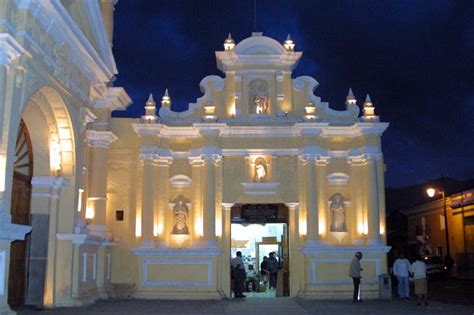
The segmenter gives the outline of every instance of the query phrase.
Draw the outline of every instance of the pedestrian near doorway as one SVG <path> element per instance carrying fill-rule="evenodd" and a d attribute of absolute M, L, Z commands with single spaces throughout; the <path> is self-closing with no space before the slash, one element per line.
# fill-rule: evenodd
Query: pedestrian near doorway
<path fill-rule="evenodd" d="M 426 264 L 422 259 L 420 255 L 417 255 L 416 260 L 411 266 L 410 270 L 414 278 L 415 294 L 417 297 L 417 305 L 421 305 L 422 300 L 426 306 L 428 305 L 427 298 L 427 289 L 426 268 Z"/>
<path fill-rule="evenodd" d="M 393 270 L 394 274 L 397 278 L 398 284 L 398 294 L 400 299 L 409 299 L 410 294 L 409 289 L 410 264 L 409 260 L 405 258 L 403 251 L 395 261 L 393 265 Z"/>
<path fill-rule="evenodd" d="M 263 288 L 267 289 L 269 275 L 268 277 L 268 257 L 264 255 L 263 260 L 260 265 L 261 280 Z"/>
<path fill-rule="evenodd" d="M 233 283 L 234 297 L 237 298 L 242 298 L 246 296 L 243 293 L 244 288 L 244 284 L 246 277 L 245 266 L 242 259 L 242 253 L 239 251 L 236 252 L 236 257 L 234 257 L 231 261 L 231 267 L 232 271 Z"/>
<path fill-rule="evenodd" d="M 270 256 L 267 262 L 267 266 L 269 274 L 270 282 L 270 286 L 269 284 L 270 289 L 276 289 L 277 281 L 277 272 L 279 265 L 278 261 L 275 256 L 275 252 L 272 252 L 268 255 Z"/>
<path fill-rule="evenodd" d="M 353 303 L 362 302 L 360 295 L 361 270 L 362 272 L 363 270 L 360 263 L 360 261 L 363 256 L 361 252 L 356 252 L 355 256 L 352 260 L 350 266 L 349 272 L 349 276 L 353 279 L 354 292 L 353 293 Z"/>

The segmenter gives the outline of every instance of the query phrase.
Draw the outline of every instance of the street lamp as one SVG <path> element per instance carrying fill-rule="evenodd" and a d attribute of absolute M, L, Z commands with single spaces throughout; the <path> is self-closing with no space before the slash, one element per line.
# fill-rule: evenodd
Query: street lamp
<path fill-rule="evenodd" d="M 441 189 L 438 188 L 438 189 L 431 187 L 426 190 L 427 194 L 430 198 L 434 197 L 437 193 L 442 195 L 444 212 L 445 232 L 445 236 L 447 249 L 446 262 L 450 262 L 448 263 L 451 264 L 452 260 L 450 253 L 449 236 L 448 225 L 447 212 L 446 203 L 446 199 L 445 184 L 444 177 L 442 174 L 441 179 Z M 448 266 L 449 268 L 452 266 Z"/>

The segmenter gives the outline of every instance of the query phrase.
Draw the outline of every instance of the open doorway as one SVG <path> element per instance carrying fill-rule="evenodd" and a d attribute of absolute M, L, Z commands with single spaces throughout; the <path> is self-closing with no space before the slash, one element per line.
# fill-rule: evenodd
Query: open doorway
<path fill-rule="evenodd" d="M 234 258 L 239 250 L 242 254 L 242 259 L 245 265 L 246 277 L 244 284 L 244 293 L 247 297 L 270 298 L 284 296 L 289 296 L 289 275 L 288 234 L 287 209 L 284 205 L 272 204 L 255 204 L 250 205 L 238 205 L 232 209 L 231 234 L 231 256 Z"/>

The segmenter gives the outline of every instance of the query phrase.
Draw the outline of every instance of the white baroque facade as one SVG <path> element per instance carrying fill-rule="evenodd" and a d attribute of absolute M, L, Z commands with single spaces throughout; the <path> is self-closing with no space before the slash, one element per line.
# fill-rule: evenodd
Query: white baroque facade
<path fill-rule="evenodd" d="M 352 284 L 348 275 L 348 265 L 356 250 L 364 253 L 364 289 L 368 298 L 378 297 L 378 275 L 386 271 L 384 172 L 381 137 L 388 125 L 379 121 L 370 98 L 365 100 L 362 116 L 351 91 L 347 97 L 345 111 L 334 111 L 314 93 L 319 82 L 308 76 L 292 78 L 292 73 L 302 55 L 289 38 L 282 44 L 257 32 L 235 45 L 231 37 L 225 41 L 225 50 L 216 52 L 217 66 L 226 76 L 207 76 L 200 84 L 203 95 L 184 112 L 173 112 L 168 91 L 163 96 L 158 116 L 152 96 L 145 104 L 145 115 L 140 119 L 111 118 L 111 111 L 124 108 L 132 101 L 123 89 L 110 84 L 117 71 L 111 50 L 114 0 L 86 1 L 8 0 L 0 9 L 0 91 L 2 116 L 0 149 L 0 314 L 11 312 L 8 302 L 46 307 L 82 305 L 112 295 L 120 285 L 136 298 L 217 299 L 231 296 L 230 288 L 231 216 L 243 205 L 276 205 L 288 227 L 288 251 L 284 253 L 289 275 L 289 295 L 307 298 L 341 298 L 351 296 Z M 8 287 L 12 279 L 19 285 Z"/>

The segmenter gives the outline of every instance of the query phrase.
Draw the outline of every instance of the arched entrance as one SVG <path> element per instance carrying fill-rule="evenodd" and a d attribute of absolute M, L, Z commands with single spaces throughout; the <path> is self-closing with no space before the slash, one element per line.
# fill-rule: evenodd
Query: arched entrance
<path fill-rule="evenodd" d="M 12 140 L 10 148 L 17 147 L 9 153 L 14 163 L 11 200 L 12 223 L 32 226 L 31 232 L 24 241 L 12 242 L 9 277 L 8 302 L 12 308 L 23 305 L 33 305 L 41 307 L 54 304 L 57 282 L 56 278 L 58 260 L 71 260 L 69 256 L 65 255 L 58 258 L 57 251 L 58 244 L 56 238 L 49 235 L 57 235 L 57 222 L 61 221 L 73 227 L 75 204 L 75 137 L 72 119 L 70 113 L 61 95 L 54 88 L 42 87 L 29 97 L 23 109 L 16 143 Z"/>
<path fill-rule="evenodd" d="M 23 120 L 21 120 L 17 136 L 15 152 L 15 157 L 12 188 L 11 213 L 12 217 L 12 223 L 24 225 L 30 225 L 31 180 L 33 175 L 33 153 L 30 136 L 27 128 Z M 26 290 L 28 251 L 30 237 L 28 234 L 24 240 L 19 240 L 12 242 L 11 246 L 10 263 L 10 273 L 8 289 L 8 303 L 13 307 L 25 304 L 25 294 Z"/>

